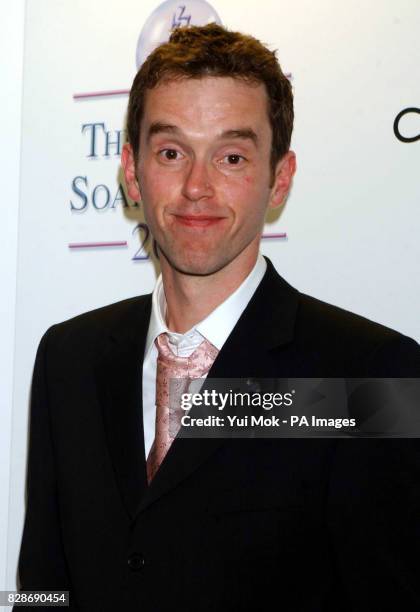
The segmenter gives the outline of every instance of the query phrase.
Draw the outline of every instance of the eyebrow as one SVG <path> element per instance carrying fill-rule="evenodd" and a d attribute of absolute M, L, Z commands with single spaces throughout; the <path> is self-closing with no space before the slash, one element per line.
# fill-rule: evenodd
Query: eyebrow
<path fill-rule="evenodd" d="M 241 128 L 239 129 L 233 129 L 224 131 L 221 135 L 220 139 L 232 139 L 230 138 L 236 139 L 251 140 L 257 148 L 258 144 L 258 136 L 252 128 Z"/>
<path fill-rule="evenodd" d="M 258 144 L 258 136 L 252 128 L 247 127 L 245 128 L 231 129 L 223 131 L 219 137 L 220 140 L 229 139 L 239 139 L 252 141 L 257 148 Z M 152 136 L 156 134 L 165 133 L 180 135 L 182 132 L 177 126 L 160 122 L 154 122 L 149 127 L 147 135 L 147 142 L 149 142 Z"/>
<path fill-rule="evenodd" d="M 159 122 L 155 122 L 150 125 L 148 130 L 147 137 L 147 141 L 148 143 L 153 135 L 161 133 L 179 134 L 182 132 L 175 126 L 170 124 L 166 124 Z"/>

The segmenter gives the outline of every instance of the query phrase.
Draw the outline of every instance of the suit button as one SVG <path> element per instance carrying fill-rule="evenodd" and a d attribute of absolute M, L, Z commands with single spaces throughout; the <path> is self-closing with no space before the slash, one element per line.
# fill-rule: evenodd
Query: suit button
<path fill-rule="evenodd" d="M 136 572 L 140 571 L 144 568 L 145 562 L 144 557 L 140 554 L 135 553 L 129 557 L 128 560 L 128 565 L 131 570 L 131 571 Z"/>

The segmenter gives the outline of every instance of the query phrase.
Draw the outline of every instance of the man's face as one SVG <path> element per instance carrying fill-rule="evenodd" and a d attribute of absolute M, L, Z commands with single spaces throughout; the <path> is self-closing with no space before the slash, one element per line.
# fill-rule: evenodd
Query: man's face
<path fill-rule="evenodd" d="M 167 262 L 172 269 L 192 275 L 206 275 L 214 273 L 229 265 L 246 267 L 256 257 L 267 207 L 279 206 L 287 193 L 295 168 L 294 154 L 290 152 L 277 165 L 274 182 L 271 186 L 270 150 L 272 134 L 267 112 L 267 95 L 263 84 L 253 85 L 228 77 L 207 77 L 200 79 L 183 79 L 168 81 L 147 92 L 140 137 L 139 158 L 135 164 L 129 144 L 124 148 L 123 159 L 129 195 L 134 200 L 142 200 L 146 220 L 163 256 L 162 267 Z"/>

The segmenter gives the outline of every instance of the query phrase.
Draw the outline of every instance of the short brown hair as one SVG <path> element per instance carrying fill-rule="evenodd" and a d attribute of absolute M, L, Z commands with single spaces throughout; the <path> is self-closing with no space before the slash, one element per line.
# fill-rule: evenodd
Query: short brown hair
<path fill-rule="evenodd" d="M 179 78 L 199 78 L 207 76 L 226 76 L 243 79 L 252 83 L 261 83 L 265 85 L 268 96 L 268 115 L 272 130 L 271 167 L 274 168 L 278 160 L 289 150 L 294 117 L 292 88 L 288 79 L 281 70 L 275 54 L 254 37 L 237 32 L 230 31 L 219 25 L 214 23 L 204 26 L 193 26 L 178 28 L 173 31 L 168 42 L 160 45 L 150 54 L 137 73 L 131 89 L 128 108 L 127 125 L 128 140 L 132 147 L 136 159 L 139 152 L 140 126 L 143 117 L 146 91 L 153 88 L 163 81 Z"/>

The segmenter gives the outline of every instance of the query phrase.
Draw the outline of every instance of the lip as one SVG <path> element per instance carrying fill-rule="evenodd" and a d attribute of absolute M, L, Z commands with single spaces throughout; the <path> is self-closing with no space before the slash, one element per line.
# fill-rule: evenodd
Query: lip
<path fill-rule="evenodd" d="M 200 228 L 213 226 L 222 221 L 225 218 L 223 217 L 204 215 L 174 215 L 177 222 L 185 226 L 192 227 L 198 227 Z"/>

